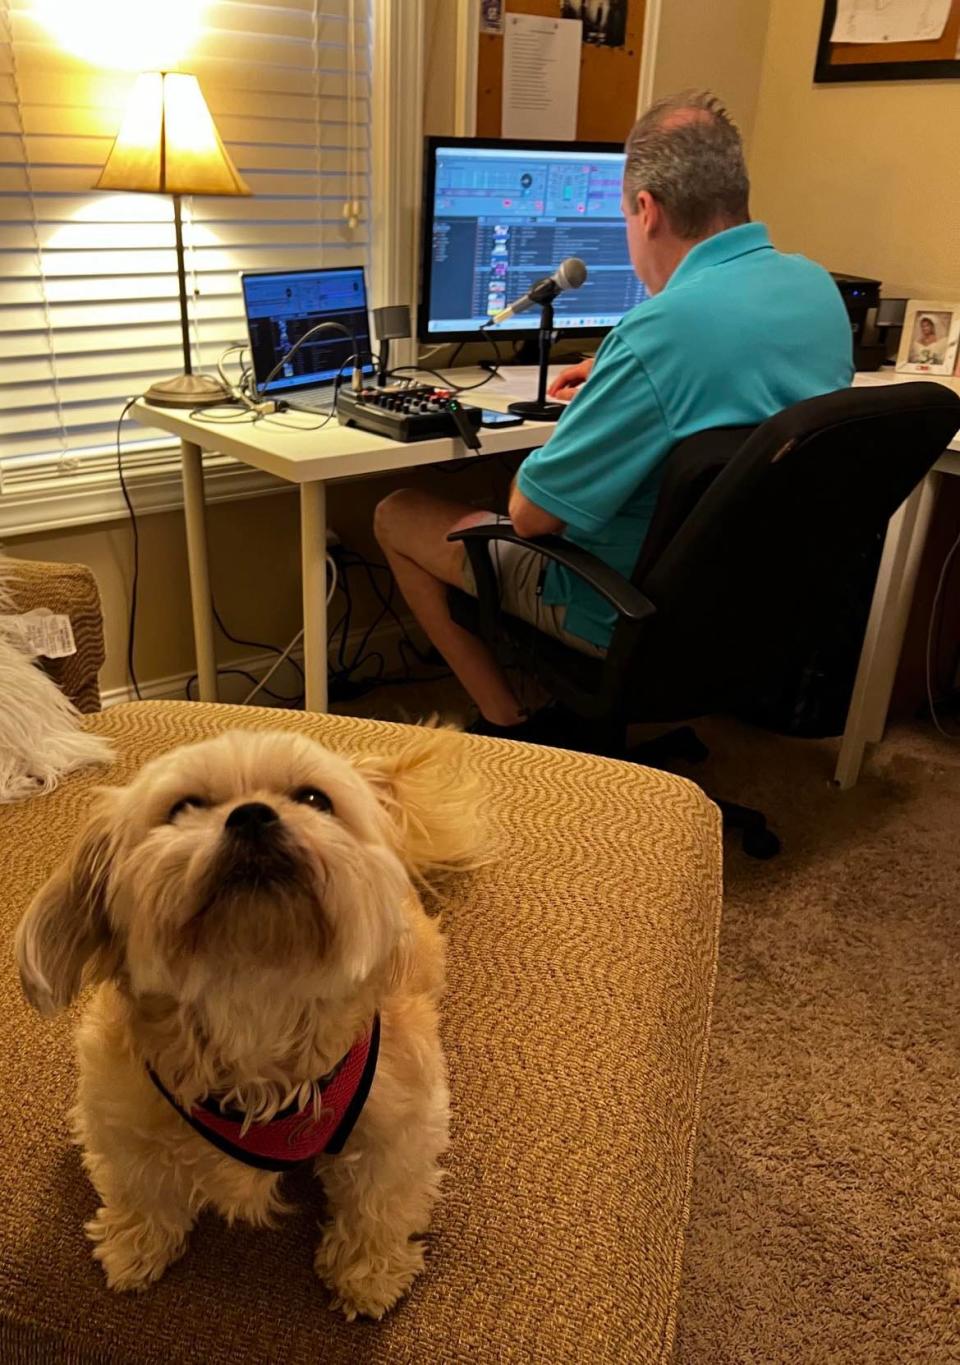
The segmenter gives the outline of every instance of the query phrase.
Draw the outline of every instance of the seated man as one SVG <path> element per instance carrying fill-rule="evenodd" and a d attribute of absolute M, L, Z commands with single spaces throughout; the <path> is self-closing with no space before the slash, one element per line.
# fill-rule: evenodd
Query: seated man
<path fill-rule="evenodd" d="M 637 122 L 627 140 L 622 205 L 632 265 L 652 296 L 627 314 L 604 340 L 595 358 L 562 373 L 550 392 L 574 399 L 545 446 L 525 458 L 511 491 L 508 510 L 516 531 L 525 538 L 560 532 L 630 577 L 651 521 L 665 459 L 679 440 L 712 427 L 756 424 L 798 401 L 845 387 L 853 378 L 851 332 L 844 306 L 829 273 L 806 258 L 775 251 L 765 227 L 748 218 L 749 185 L 739 133 L 718 101 L 707 93 L 689 92 L 654 104 Z M 399 490 L 379 504 L 375 532 L 406 602 L 481 711 L 475 732 L 521 738 L 538 738 L 536 719 L 527 718 L 501 669 L 481 641 L 452 622 L 447 606 L 446 585 L 476 591 L 463 546 L 445 539 L 451 530 L 491 519 L 489 514 L 412 490 Z M 497 559 L 504 608 L 588 654 L 605 652 L 616 615 L 593 591 L 563 568 L 551 564 L 541 579 L 543 558 L 527 548 L 501 544 L 490 551 Z"/>

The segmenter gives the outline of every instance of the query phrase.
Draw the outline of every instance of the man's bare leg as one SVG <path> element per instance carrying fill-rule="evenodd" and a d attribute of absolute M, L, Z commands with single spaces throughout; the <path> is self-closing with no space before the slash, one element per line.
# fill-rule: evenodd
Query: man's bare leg
<path fill-rule="evenodd" d="M 464 589 L 462 569 L 465 555 L 462 543 L 446 541 L 450 532 L 485 520 L 490 514 L 413 489 L 401 489 L 379 502 L 374 515 L 374 531 L 404 598 L 420 625 L 490 723 L 506 727 L 519 724 L 526 718 L 504 674 L 485 643 L 453 622 L 447 605 L 446 585 Z"/>

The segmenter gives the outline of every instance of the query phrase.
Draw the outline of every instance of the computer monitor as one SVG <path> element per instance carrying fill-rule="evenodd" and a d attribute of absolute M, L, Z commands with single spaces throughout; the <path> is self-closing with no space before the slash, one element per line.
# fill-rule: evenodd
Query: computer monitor
<path fill-rule="evenodd" d="M 422 230 L 421 300 L 418 315 L 418 335 L 423 342 L 469 339 L 495 312 L 524 294 L 533 282 L 552 273 L 566 257 L 579 256 L 588 268 L 588 280 L 579 290 L 561 293 L 554 303 L 554 327 L 565 335 L 603 336 L 625 313 L 649 296 L 630 265 L 621 202 L 624 153 L 620 144 L 552 142 L 430 137 L 426 141 Z M 540 320 L 536 307 L 499 325 L 491 335 L 533 336 Z"/>
<path fill-rule="evenodd" d="M 372 373 L 365 276 L 362 266 L 291 271 L 244 272 L 241 281 L 256 389 L 259 394 L 288 394 L 332 381 L 346 367 L 357 346 L 364 359 L 364 373 Z M 324 321 L 338 322 L 352 334 L 348 337 L 333 331 L 309 339 L 268 384 L 268 377 L 294 344 L 311 328 Z"/>

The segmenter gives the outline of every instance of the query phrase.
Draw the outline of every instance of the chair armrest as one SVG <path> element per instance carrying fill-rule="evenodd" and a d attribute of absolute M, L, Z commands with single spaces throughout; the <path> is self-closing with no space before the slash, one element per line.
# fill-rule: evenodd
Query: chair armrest
<path fill-rule="evenodd" d="M 559 536 L 551 535 L 530 539 L 520 537 L 509 523 L 485 523 L 449 533 L 448 541 L 463 541 L 470 554 L 470 543 L 504 541 L 531 549 L 568 569 L 595 591 L 627 621 L 640 622 L 654 615 L 657 609 L 643 593 L 614 569 L 590 552 Z"/>

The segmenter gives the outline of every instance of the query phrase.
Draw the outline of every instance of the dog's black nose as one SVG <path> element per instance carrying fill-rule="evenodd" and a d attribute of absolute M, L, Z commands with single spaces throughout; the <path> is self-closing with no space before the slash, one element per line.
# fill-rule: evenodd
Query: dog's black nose
<path fill-rule="evenodd" d="M 238 835 L 251 837 L 259 835 L 265 827 L 277 822 L 279 817 L 276 811 L 267 804 L 260 802 L 250 802 L 235 807 L 226 819 L 225 827 Z"/>

